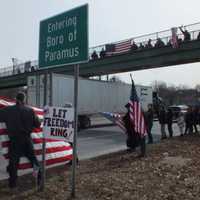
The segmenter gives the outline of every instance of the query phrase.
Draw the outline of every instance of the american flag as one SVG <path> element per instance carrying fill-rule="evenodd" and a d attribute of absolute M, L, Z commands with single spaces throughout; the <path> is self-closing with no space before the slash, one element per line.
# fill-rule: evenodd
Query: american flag
<path fill-rule="evenodd" d="M 141 105 L 139 99 L 137 95 L 136 89 L 134 83 L 133 79 L 132 82 L 132 86 L 130 99 L 129 102 L 130 106 L 129 110 L 130 109 L 129 113 L 131 121 L 133 125 L 135 132 L 139 133 L 141 137 L 143 137 L 147 135 L 147 130 L 144 117 L 144 113 L 143 113 Z"/>
<path fill-rule="evenodd" d="M 47 167 L 51 167 L 63 164 L 70 162 L 71 159 L 72 161 L 72 148 L 70 144 L 66 142 L 54 139 L 50 139 L 46 138 L 46 165 Z M 1 162 L 0 163 L 0 167 L 1 169 L 1 164 L 4 165 L 9 162 L 8 161 L 8 150 L 9 140 L 8 136 L 6 132 L 6 127 L 5 123 L 0 123 L 0 154 L 2 154 L 4 158 L 5 164 Z M 39 161 L 43 160 L 42 159 L 42 145 L 43 139 L 42 124 L 40 128 L 35 128 L 32 133 L 31 136 L 33 140 L 35 153 Z M 23 172 L 31 168 L 31 165 L 28 160 L 24 157 L 20 158 L 20 163 L 18 168 L 23 170 Z M 0 97 L 0 109 L 6 107 L 6 106 L 10 106 L 15 104 L 15 102 L 11 100 L 4 97 Z M 37 115 L 41 121 L 43 118 L 43 110 L 35 107 L 31 107 Z"/>
<path fill-rule="evenodd" d="M 131 44 L 132 46 L 131 41 L 133 41 L 129 39 L 129 40 L 124 41 L 113 44 L 106 45 L 106 55 L 110 55 L 108 56 L 118 54 L 125 53 L 131 50 Z"/>
<path fill-rule="evenodd" d="M 103 112 L 101 113 L 102 115 L 103 116 L 112 122 L 117 125 L 126 133 L 126 129 L 122 118 L 120 114 L 113 113 L 109 112 Z"/>

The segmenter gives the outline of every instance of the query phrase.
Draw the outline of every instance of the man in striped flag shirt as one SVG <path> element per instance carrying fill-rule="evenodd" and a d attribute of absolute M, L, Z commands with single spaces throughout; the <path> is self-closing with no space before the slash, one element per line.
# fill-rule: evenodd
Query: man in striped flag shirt
<path fill-rule="evenodd" d="M 147 134 L 147 130 L 144 117 L 144 113 L 143 113 L 141 105 L 138 98 L 135 86 L 133 80 L 132 81 L 132 85 L 131 94 L 129 102 L 125 107 L 127 108 L 127 112 L 123 119 L 124 121 L 127 132 L 127 146 L 134 151 L 135 147 L 140 146 L 141 148 L 141 152 L 139 156 L 140 157 L 144 157 L 146 154 L 146 150 L 145 137 Z"/>

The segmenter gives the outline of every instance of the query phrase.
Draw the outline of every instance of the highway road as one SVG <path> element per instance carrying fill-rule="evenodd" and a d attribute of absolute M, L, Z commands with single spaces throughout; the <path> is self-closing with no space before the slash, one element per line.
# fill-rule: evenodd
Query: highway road
<path fill-rule="evenodd" d="M 89 129 L 83 130 L 78 133 L 77 142 L 78 155 L 80 160 L 87 159 L 117 151 L 126 149 L 125 140 L 126 142 L 126 136 L 121 129 L 116 126 L 108 126 L 108 123 L 107 126 L 103 126 L 91 128 Z M 158 122 L 155 122 L 152 131 L 153 137 L 155 142 L 159 142 L 160 140 L 160 128 Z M 3 159 L 4 158 L 0 157 L 0 180 L 3 179 L 7 178 L 7 174 L 5 174 L 5 164 L 1 164 L 3 163 Z M 178 128 L 176 124 L 173 124 L 174 133 L 176 133 L 173 135 L 178 135 Z M 100 124 L 96 123 L 95 126 L 96 126 Z"/>
<path fill-rule="evenodd" d="M 79 158 L 81 159 L 85 159 L 94 157 L 108 153 L 126 149 L 126 143 L 125 145 L 126 137 L 126 136 L 121 129 L 116 126 L 107 126 L 105 127 L 93 128 L 81 131 L 78 135 L 78 140 L 77 145 Z M 159 142 L 160 140 L 160 127 L 158 122 L 154 122 L 153 129 L 152 127 L 152 132 L 154 140 L 154 142 Z M 175 136 L 179 135 L 179 131 L 176 123 L 174 123 L 173 126 L 174 134 Z M 166 132 L 168 135 L 168 132 L 166 128 Z"/>

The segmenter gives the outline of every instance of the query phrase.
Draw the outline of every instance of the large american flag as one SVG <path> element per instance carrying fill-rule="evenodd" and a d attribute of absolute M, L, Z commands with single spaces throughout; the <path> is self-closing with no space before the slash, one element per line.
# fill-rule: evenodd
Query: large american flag
<path fill-rule="evenodd" d="M 117 125 L 126 133 L 126 130 L 124 122 L 121 115 L 116 113 L 106 112 L 101 112 L 100 114 L 112 122 Z"/>
<path fill-rule="evenodd" d="M 131 45 L 132 40 L 128 39 L 130 40 L 127 40 L 120 42 L 112 44 L 106 45 L 106 55 L 109 55 L 107 56 L 118 54 L 125 53 L 131 50 L 131 47 L 132 43 Z"/>
<path fill-rule="evenodd" d="M 70 144 L 66 142 L 54 139 L 50 139 L 46 138 L 46 166 L 52 167 L 70 162 L 71 159 L 72 161 L 72 148 Z M 8 163 L 8 151 L 9 139 L 6 131 L 6 127 L 5 123 L 0 123 L 0 154 L 2 154 L 4 158 L 5 163 L 0 163 L 0 167 L 6 163 Z M 35 128 L 32 133 L 31 136 L 33 140 L 35 153 L 39 161 L 43 160 L 42 159 L 42 145 L 43 139 L 42 124 L 40 128 Z M 15 104 L 15 102 L 11 100 L 4 97 L 0 97 L 0 109 L 6 107 L 6 106 L 10 106 Z M 20 160 L 19 169 L 27 170 L 31 168 L 31 165 L 28 160 L 24 157 L 23 156 Z M 35 107 L 31 107 L 37 115 L 42 121 L 43 118 L 43 110 Z"/>
<path fill-rule="evenodd" d="M 137 95 L 136 89 L 134 83 L 133 79 L 132 81 L 132 86 L 130 98 L 129 102 L 130 106 L 129 109 L 130 109 L 129 113 L 131 121 L 133 125 L 135 132 L 139 133 L 141 137 L 143 137 L 147 135 L 147 130 L 145 122 L 144 115 L 141 105 L 141 104 Z"/>

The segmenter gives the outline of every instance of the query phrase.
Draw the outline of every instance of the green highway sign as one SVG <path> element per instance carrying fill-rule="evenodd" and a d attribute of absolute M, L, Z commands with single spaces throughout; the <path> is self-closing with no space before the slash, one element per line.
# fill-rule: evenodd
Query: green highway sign
<path fill-rule="evenodd" d="M 60 14 L 50 18 L 44 20 L 40 22 L 40 28 L 39 49 L 39 68 L 52 67 L 69 64 L 72 64 L 86 62 L 88 61 L 88 4 L 81 6 L 66 12 Z"/>

